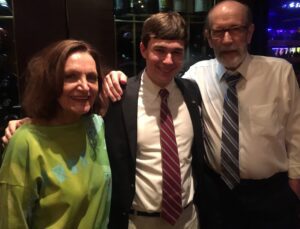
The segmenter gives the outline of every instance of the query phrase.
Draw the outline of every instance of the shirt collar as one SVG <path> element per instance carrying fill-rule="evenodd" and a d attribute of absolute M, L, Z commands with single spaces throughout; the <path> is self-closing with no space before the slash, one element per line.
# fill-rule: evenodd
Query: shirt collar
<path fill-rule="evenodd" d="M 243 78 L 247 80 L 248 74 L 247 75 L 249 65 L 252 59 L 252 56 L 248 54 L 247 54 L 244 60 L 241 65 L 240 65 L 236 71 L 237 72 L 239 72 L 242 76 Z M 219 81 L 221 81 L 224 74 L 227 71 L 225 67 L 216 59 L 217 64 L 216 65 L 216 75 Z"/>
<path fill-rule="evenodd" d="M 247 54 L 247 56 L 246 56 L 244 61 L 243 62 L 237 70 L 237 71 L 241 73 L 241 74 L 245 80 L 249 80 L 248 79 L 250 76 L 251 75 L 247 74 L 249 70 L 250 62 L 252 61 L 253 57 L 251 55 Z"/>
<path fill-rule="evenodd" d="M 143 89 L 143 93 L 149 98 L 149 102 L 152 102 L 159 97 L 159 92 L 162 88 L 153 83 L 147 74 L 145 70 L 144 70 L 141 77 L 141 86 Z M 165 87 L 164 88 L 168 90 L 170 96 L 176 87 L 176 84 L 174 78 L 173 78 L 171 82 Z"/>
<path fill-rule="evenodd" d="M 227 71 L 223 65 L 216 59 L 216 75 L 219 81 L 221 81 L 222 78 L 225 72 Z"/>

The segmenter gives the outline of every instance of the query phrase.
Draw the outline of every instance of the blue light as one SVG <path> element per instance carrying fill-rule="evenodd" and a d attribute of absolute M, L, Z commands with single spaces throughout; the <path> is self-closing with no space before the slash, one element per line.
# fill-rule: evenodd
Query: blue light
<path fill-rule="evenodd" d="M 289 3 L 287 3 L 282 5 L 282 8 L 292 9 L 296 9 L 294 8 L 299 9 L 300 7 L 300 1 L 293 1 Z"/>

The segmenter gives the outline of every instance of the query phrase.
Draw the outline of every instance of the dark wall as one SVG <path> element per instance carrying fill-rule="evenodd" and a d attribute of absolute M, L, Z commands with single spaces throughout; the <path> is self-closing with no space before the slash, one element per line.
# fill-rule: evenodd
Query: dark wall
<path fill-rule="evenodd" d="M 269 9 L 267 0 L 248 0 L 248 3 L 252 11 L 253 15 L 253 20 L 255 27 L 255 29 L 250 49 L 250 52 L 253 54 L 262 55 L 266 55 L 267 51 L 267 42 L 268 44 L 267 30 L 266 30 L 268 22 L 268 9 Z"/>
<path fill-rule="evenodd" d="M 69 35 L 71 38 L 87 40 L 92 44 L 99 50 L 103 57 L 102 61 L 106 63 L 106 66 L 111 67 L 115 67 L 115 53 L 114 30 L 113 5 L 113 1 L 109 0 L 69 0 L 67 3 L 68 14 L 69 18 L 68 24 L 69 28 Z"/>
<path fill-rule="evenodd" d="M 100 51 L 107 66 L 115 66 L 114 22 L 113 13 L 113 1 L 91 0 L 17 0 L 13 0 L 16 49 L 19 74 L 21 76 L 28 61 L 32 55 L 42 48 L 55 41 L 67 38 L 82 39 L 88 41 Z M 23 80 L 20 76 L 20 88 L 22 92 Z"/>
<path fill-rule="evenodd" d="M 56 0 L 47 1 L 33 0 L 23 0 L 25 1 L 14 0 L 13 4 L 14 12 L 15 34 L 15 41 L 19 74 L 22 74 L 27 62 L 33 54 L 50 43 L 67 37 L 66 20 L 66 13 L 64 1 Z"/>
<path fill-rule="evenodd" d="M 248 5 L 252 12 L 253 16 L 253 22 L 255 26 L 255 29 L 250 47 L 250 53 L 253 54 L 262 55 L 266 55 L 267 51 L 267 34 L 266 27 L 267 29 L 268 5 L 268 1 L 266 0 L 240 0 L 240 3 L 241 2 Z"/>

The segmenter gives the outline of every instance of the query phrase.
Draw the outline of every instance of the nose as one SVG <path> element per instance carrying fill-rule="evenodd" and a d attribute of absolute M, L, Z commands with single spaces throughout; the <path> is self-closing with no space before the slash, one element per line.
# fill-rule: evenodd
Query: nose
<path fill-rule="evenodd" d="M 223 39 L 222 38 L 223 43 L 226 43 L 224 44 L 228 43 L 232 43 L 233 40 L 232 37 L 228 31 L 225 31 L 225 33 Z"/>
<path fill-rule="evenodd" d="M 79 85 L 78 85 L 81 90 L 89 90 L 89 87 L 88 82 L 85 76 L 83 78 L 82 76 L 80 80 L 79 81 Z"/>
<path fill-rule="evenodd" d="M 173 58 L 171 53 L 167 53 L 164 58 L 163 63 L 166 64 L 173 64 Z"/>

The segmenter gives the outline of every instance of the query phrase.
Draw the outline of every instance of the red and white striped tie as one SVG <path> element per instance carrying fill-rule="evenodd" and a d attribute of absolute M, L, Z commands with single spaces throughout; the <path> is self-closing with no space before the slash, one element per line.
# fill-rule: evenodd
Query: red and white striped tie
<path fill-rule="evenodd" d="M 167 100 L 169 93 L 166 89 L 161 89 L 159 93 L 161 99 L 160 122 L 160 136 L 161 146 L 162 160 L 163 182 L 162 189 L 163 187 L 161 217 L 172 225 L 174 225 L 181 214 L 182 210 L 181 185 L 181 179 L 180 166 L 178 152 L 172 116 L 169 109 L 167 104 Z"/>

